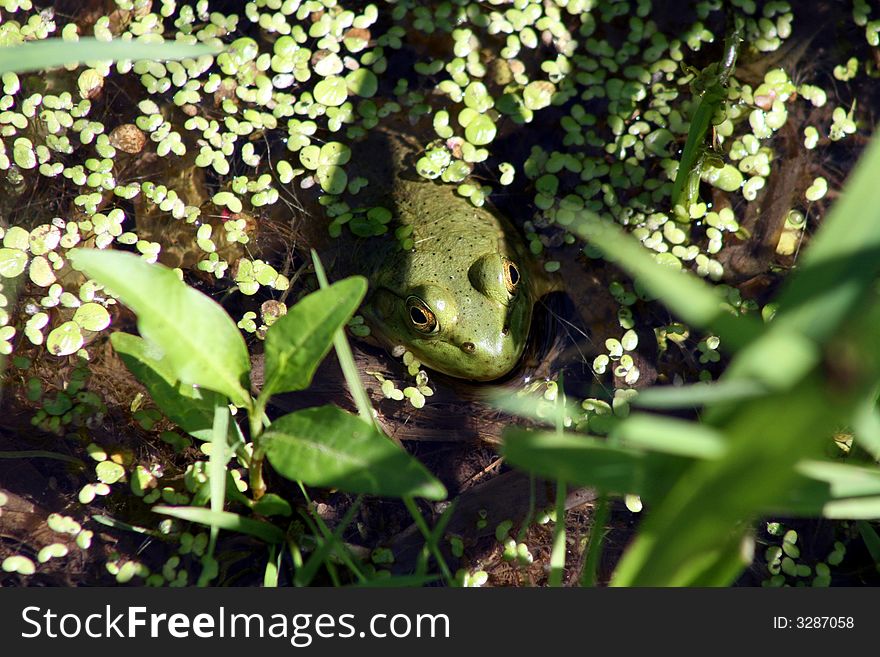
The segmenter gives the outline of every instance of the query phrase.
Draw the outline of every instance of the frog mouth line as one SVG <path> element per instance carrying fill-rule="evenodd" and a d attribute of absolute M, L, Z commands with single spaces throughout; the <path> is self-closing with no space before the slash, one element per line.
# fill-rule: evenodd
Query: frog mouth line
<path fill-rule="evenodd" d="M 409 351 L 429 370 L 454 378 L 482 382 L 499 380 L 518 367 L 528 339 L 526 335 L 519 345 L 511 341 L 512 325 L 518 319 L 531 321 L 531 312 L 521 307 L 512 312 L 508 312 L 502 328 L 480 350 L 478 336 L 464 335 L 450 337 L 441 327 L 437 334 L 419 333 L 404 324 L 405 320 L 398 304 L 404 304 L 404 298 L 382 285 L 374 290 L 372 297 L 362 308 L 362 313 L 377 342 L 384 343 L 385 348 L 395 357 L 403 356 L 404 350 Z M 396 319 L 401 321 L 399 326 L 395 324 Z"/>

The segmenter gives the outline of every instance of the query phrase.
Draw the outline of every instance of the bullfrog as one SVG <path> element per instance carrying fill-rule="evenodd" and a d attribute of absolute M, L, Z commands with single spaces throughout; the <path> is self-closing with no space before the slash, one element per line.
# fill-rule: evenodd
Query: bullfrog
<path fill-rule="evenodd" d="M 349 172 L 369 179 L 369 186 L 347 200 L 353 208 L 383 206 L 392 212 L 392 228 L 411 227 L 412 247 L 405 250 L 393 235 L 363 239 L 336 252 L 348 273 L 360 273 L 368 278 L 369 289 L 361 311 L 375 341 L 390 350 L 404 346 L 428 368 L 454 377 L 486 382 L 504 377 L 517 365 L 528 339 L 534 306 L 538 299 L 558 287 L 531 254 L 517 230 L 494 207 L 477 207 L 456 193 L 454 186 L 426 180 L 415 172 L 415 158 L 422 151 L 416 140 L 399 129 L 374 128 L 367 139 L 354 146 Z"/>

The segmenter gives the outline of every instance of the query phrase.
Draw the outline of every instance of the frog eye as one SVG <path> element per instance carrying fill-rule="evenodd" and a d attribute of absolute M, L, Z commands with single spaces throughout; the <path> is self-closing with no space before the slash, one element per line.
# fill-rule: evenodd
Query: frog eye
<path fill-rule="evenodd" d="M 422 333 L 431 334 L 435 333 L 440 329 L 435 315 L 425 302 L 414 296 L 409 296 L 406 301 L 406 305 L 409 318 L 415 328 Z"/>
<path fill-rule="evenodd" d="M 516 265 L 511 261 L 507 259 L 504 259 L 503 266 L 504 279 L 508 292 L 512 294 L 515 293 L 521 281 L 521 275 Z"/>

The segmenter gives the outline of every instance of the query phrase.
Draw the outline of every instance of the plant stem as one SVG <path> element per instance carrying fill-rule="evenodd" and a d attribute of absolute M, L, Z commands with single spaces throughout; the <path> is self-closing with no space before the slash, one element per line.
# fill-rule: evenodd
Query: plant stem
<path fill-rule="evenodd" d="M 561 586 L 564 572 L 566 539 L 565 516 L 565 505 L 567 494 L 567 485 L 563 479 L 558 479 L 556 483 L 556 501 L 555 505 L 556 521 L 554 527 L 550 564 L 549 586 L 554 587 Z M 562 436 L 564 431 L 566 404 L 563 375 L 561 373 L 557 381 L 558 391 L 554 402 L 555 420 L 555 431 L 558 436 Z"/>
<path fill-rule="evenodd" d="M 339 328 L 334 337 L 334 345 L 343 374 L 358 410 L 359 416 L 365 421 L 379 428 L 374 418 L 370 401 L 361 381 L 358 372 L 352 353 L 343 329 Z M 312 257 L 319 284 L 322 289 L 330 286 L 327 277 L 317 253 L 312 249 Z"/>
<path fill-rule="evenodd" d="M 605 532 L 605 526 L 608 519 L 609 505 L 607 496 L 603 495 L 598 499 L 593 512 L 592 524 L 582 571 L 580 583 L 582 587 L 591 587 L 596 586 L 598 575 L 597 571 L 602 550 L 602 544 Z"/>
<path fill-rule="evenodd" d="M 265 449 L 260 438 L 264 427 L 265 409 L 265 401 L 259 398 L 254 403 L 248 414 L 251 441 L 253 446 L 253 453 L 251 459 L 249 473 L 250 483 L 254 500 L 258 500 L 266 493 L 266 485 L 263 478 L 262 467 L 265 454 Z"/>
<path fill-rule="evenodd" d="M 430 552 L 437 562 L 447 583 L 451 584 L 453 580 L 452 574 L 440 550 L 436 540 L 420 512 L 413 496 L 404 496 L 403 500 L 407 508 L 425 539 L 427 547 Z"/>
<path fill-rule="evenodd" d="M 566 534 L 565 525 L 565 505 L 567 493 L 567 487 L 564 480 L 558 479 L 556 485 L 556 502 L 555 506 L 556 520 L 554 527 L 550 564 L 550 573 L 548 583 L 550 587 L 558 587 L 562 585 L 565 562 Z"/>
<path fill-rule="evenodd" d="M 226 482 L 226 467 L 228 460 L 227 438 L 230 413 L 226 403 L 220 402 L 215 405 L 212 430 L 211 452 L 209 460 L 210 502 L 210 508 L 212 512 L 217 513 L 222 512 L 225 500 Z M 219 530 L 217 525 L 211 523 L 208 557 L 213 557 Z"/>

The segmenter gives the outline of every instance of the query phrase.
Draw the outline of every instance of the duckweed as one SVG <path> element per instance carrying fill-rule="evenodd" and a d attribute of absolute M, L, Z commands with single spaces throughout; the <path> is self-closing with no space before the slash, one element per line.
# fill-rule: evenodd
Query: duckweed
<path fill-rule="evenodd" d="M 58 205 L 28 224 L 0 228 L 0 285 L 26 277 L 21 319 L 11 317 L 5 289 L 0 287 L 0 354 L 41 348 L 51 358 L 88 357 L 114 317 L 112 293 L 70 274 L 65 252 L 78 245 L 131 247 L 147 261 L 159 261 L 173 253 L 175 242 L 157 237 L 165 233 L 195 246 L 180 274 L 203 273 L 253 302 L 237 325 L 259 339 L 282 312 L 289 272 L 246 251 L 260 224 L 287 212 L 292 190 L 321 195 L 333 237 L 346 230 L 362 238 L 392 233 L 402 249 L 413 248 L 412 235 L 398 228 L 388 208 L 342 208 L 341 194 L 355 194 L 369 182 L 349 175 L 350 141 L 394 117 L 430 126 L 415 171 L 438 184 L 451 184 L 477 207 L 520 185 L 534 210 L 525 226 L 530 251 L 548 255 L 543 267 L 553 273 L 562 267 L 559 250 L 574 244 L 590 258 L 598 255 L 567 232 L 583 213 L 592 213 L 626 226 L 659 261 L 719 282 L 725 273 L 717 255 L 743 237 L 740 226 L 746 204 L 760 201 L 777 164 L 777 135 L 798 112 L 827 105 L 826 81 L 775 67 L 747 83 L 733 75 L 691 198 L 680 212 L 669 207 L 669 196 L 698 92 L 713 72 L 692 69 L 720 39 L 706 27 L 720 24 L 721 2 L 696 2 L 693 25 L 673 36 L 651 17 L 651 2 L 498 2 L 376 3 L 251 1 L 237 15 L 224 15 L 203 1 L 192 6 L 163 1 L 152 8 L 117 0 L 128 21 L 117 25 L 104 15 L 93 25 L 96 38 L 222 44 L 223 53 L 175 62 L 135 61 L 57 69 L 41 85 L 30 76 L 5 73 L 0 80 L 0 167 L 6 179 L 4 194 L 18 204 L 20 191 L 46 182 L 61 187 L 71 209 Z M 583 399 L 581 421 L 601 435 L 626 405 L 618 395 L 638 383 L 636 313 L 639 291 L 613 283 L 620 333 L 608 338 L 591 365 L 598 378 L 616 381 L 613 402 Z M 793 2 L 731 2 L 745 22 L 745 43 L 751 54 L 779 50 L 792 35 Z M 127 468 L 93 445 L 97 482 L 80 487 L 79 500 L 88 505 L 127 477 L 136 495 L 184 499 L 144 465 Z M 103 412 L 100 398 L 90 398 L 72 375 L 65 391 L 46 393 L 35 378 L 26 390 L 42 407 L 34 423 L 55 431 Z M 5 0 L 0 44 L 57 36 L 74 42 L 82 29 L 61 15 L 34 11 L 29 0 Z M 803 128 L 803 146 L 820 150 L 860 131 L 858 108 L 835 89 L 830 117 Z M 804 238 L 805 208 L 826 198 L 830 183 L 819 175 L 792 207 L 776 252 L 791 255 Z M 413 61 L 403 81 L 389 79 L 389 59 L 403 48 L 409 26 L 447 45 L 431 61 Z M 383 397 L 422 408 L 432 393 L 420 363 L 407 352 L 402 360 L 415 386 L 379 379 Z M 718 337 L 691 338 L 686 327 L 654 326 L 658 339 L 686 344 L 702 366 L 720 360 Z M 536 144 L 520 165 L 503 142 L 547 120 L 558 121 L 559 140 Z M 869 2 L 853 0 L 852 19 L 871 46 L 877 46 L 880 22 Z M 109 112 L 108 88 L 122 75 L 132 79 L 135 104 L 130 113 Z M 833 71 L 841 88 L 877 71 L 876 65 L 847 55 Z M 119 582 L 154 575 L 130 560 L 112 567 Z M 156 431 L 162 417 L 155 409 L 131 409 L 145 431 Z M 49 528 L 79 537 L 87 535 L 75 521 L 54 514 Z M 196 496 L 208 481 L 204 471 L 194 467 L 187 477 L 189 493 Z M 9 557 L 3 571 L 34 573 L 34 563 L 24 557 Z M 196 183 L 185 188 L 165 179 L 173 169 L 183 169 Z M 515 542 L 504 547 L 512 560 L 529 561 L 528 548 Z M 187 580 L 177 563 L 159 579 L 179 585 Z M 778 566 L 801 576 L 795 556 L 782 554 Z M 369 330 L 355 317 L 348 327 L 353 335 L 365 335 Z M 138 158 L 160 160 L 159 169 L 135 167 Z M 169 431 L 166 442 L 180 450 L 186 445 Z M 756 311 L 740 300 L 736 312 Z M 713 205 L 719 193 L 731 202 Z"/>

